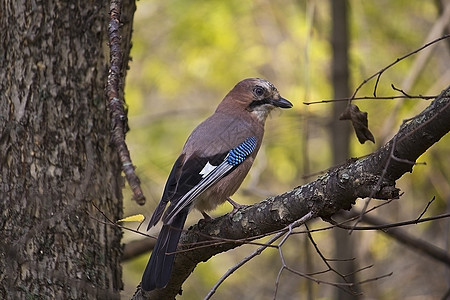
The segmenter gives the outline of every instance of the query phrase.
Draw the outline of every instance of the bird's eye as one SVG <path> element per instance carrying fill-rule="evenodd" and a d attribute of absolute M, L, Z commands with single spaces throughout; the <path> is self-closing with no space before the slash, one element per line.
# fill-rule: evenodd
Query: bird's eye
<path fill-rule="evenodd" d="M 256 86 L 253 90 L 254 94 L 257 96 L 262 96 L 264 93 L 264 89 L 262 87 L 258 86 Z"/>

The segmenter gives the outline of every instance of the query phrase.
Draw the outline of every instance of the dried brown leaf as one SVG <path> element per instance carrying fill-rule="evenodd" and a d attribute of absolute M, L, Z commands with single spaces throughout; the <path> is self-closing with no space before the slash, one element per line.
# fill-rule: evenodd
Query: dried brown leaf
<path fill-rule="evenodd" d="M 370 131 L 368 127 L 368 113 L 359 110 L 358 106 L 353 104 L 349 104 L 343 113 L 339 117 L 340 120 L 351 120 L 353 126 L 358 139 L 361 144 L 364 144 L 368 139 L 374 143 L 375 143 L 374 137 Z"/>

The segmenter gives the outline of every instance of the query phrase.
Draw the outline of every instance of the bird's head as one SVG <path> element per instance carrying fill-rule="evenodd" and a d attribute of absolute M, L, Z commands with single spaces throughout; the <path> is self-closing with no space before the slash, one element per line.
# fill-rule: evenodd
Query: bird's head
<path fill-rule="evenodd" d="M 290 108 L 293 106 L 291 102 L 281 96 L 275 86 L 270 82 L 266 80 L 258 78 L 249 78 L 241 81 L 230 91 L 219 106 L 218 111 L 232 108 L 237 109 L 235 108 L 243 109 L 252 114 L 261 121 L 265 121 L 270 111 L 277 107 L 282 108 Z"/>

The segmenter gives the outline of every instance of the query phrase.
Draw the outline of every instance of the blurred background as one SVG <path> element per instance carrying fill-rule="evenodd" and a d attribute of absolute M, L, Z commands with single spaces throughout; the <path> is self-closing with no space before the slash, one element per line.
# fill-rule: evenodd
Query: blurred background
<path fill-rule="evenodd" d="M 368 112 L 369 126 L 377 142 L 360 144 L 347 121 L 336 121 L 346 102 L 305 105 L 304 102 L 349 97 L 362 81 L 402 56 L 447 33 L 450 28 L 450 1 L 436 1 L 289 0 L 236 0 L 222 1 L 142 0 L 137 2 L 133 36 L 132 60 L 127 76 L 125 96 L 129 111 L 129 131 L 127 141 L 147 198 L 147 204 L 142 208 L 130 200 L 129 190 L 125 188 L 125 216 L 140 213 L 150 217 L 160 198 L 166 179 L 188 135 L 200 122 L 213 113 L 218 103 L 237 82 L 247 77 L 260 77 L 271 81 L 283 96 L 294 104 L 294 109 L 273 111 L 267 122 L 265 140 L 250 174 L 233 199 L 239 203 L 251 204 L 314 180 L 325 170 L 350 158 L 363 156 L 377 150 L 395 134 L 404 119 L 412 117 L 429 105 L 429 101 L 417 99 L 377 100 L 355 101 L 361 110 Z M 330 262 L 344 275 L 367 266 L 373 266 L 350 277 L 356 281 L 363 281 L 394 272 L 391 276 L 362 284 L 356 290 L 362 294 L 356 297 L 327 284 L 318 284 L 284 270 L 280 279 L 275 297 L 276 281 L 281 265 L 279 253 L 270 248 L 242 267 L 220 286 L 213 299 L 433 299 L 441 299 L 450 287 L 449 267 L 378 231 L 354 231 L 351 235 L 340 228 L 317 232 L 312 235 L 318 247 L 327 258 L 353 259 L 345 262 Z M 426 212 L 425 217 L 449 212 L 450 196 L 450 140 L 448 135 L 420 158 L 426 165 L 416 165 L 412 174 L 406 174 L 397 182 L 404 194 L 400 199 L 370 213 L 386 223 L 416 219 L 434 195 L 435 200 Z M 391 84 L 412 95 L 437 95 L 450 84 L 450 38 L 402 61 L 383 73 L 377 88 L 377 96 L 401 95 L 391 88 Z M 214 284 L 227 270 L 256 249 L 254 245 L 246 245 L 227 253 L 221 254 L 198 266 L 184 285 L 182 299 L 203 299 Z M 327 269 L 305 234 L 296 234 L 282 248 L 288 266 L 305 273 Z M 450 221 L 445 219 L 401 228 L 416 239 L 424 240 L 448 252 Z M 130 298 L 139 282 L 150 252 L 123 263 L 124 299 Z M 372 96 L 375 80 L 362 87 L 357 96 Z M 125 231 L 123 243 L 143 239 L 141 235 Z M 229 212 L 232 206 L 225 204 L 210 214 L 218 217 Z M 328 272 L 317 277 L 332 282 L 340 281 L 334 274 Z M 186 227 L 203 217 L 198 213 L 191 213 Z M 309 223 L 310 228 L 321 228 L 329 225 L 320 220 Z M 354 208 L 361 210 L 365 202 L 359 200 Z M 379 205 L 380 201 L 372 200 L 370 206 Z M 148 233 L 157 236 L 157 228 Z"/>

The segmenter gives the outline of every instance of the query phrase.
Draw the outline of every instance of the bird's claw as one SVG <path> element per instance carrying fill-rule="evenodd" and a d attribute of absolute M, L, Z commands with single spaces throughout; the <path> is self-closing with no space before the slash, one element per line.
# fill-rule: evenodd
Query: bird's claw
<path fill-rule="evenodd" d="M 207 212 L 201 211 L 201 213 L 205 221 L 210 220 L 213 218 L 206 213 Z"/>
<path fill-rule="evenodd" d="M 229 197 L 228 196 L 227 201 L 233 206 L 233 210 L 230 213 L 230 217 L 233 217 L 240 208 L 247 207 L 247 205 L 240 204 L 236 202 Z"/>

